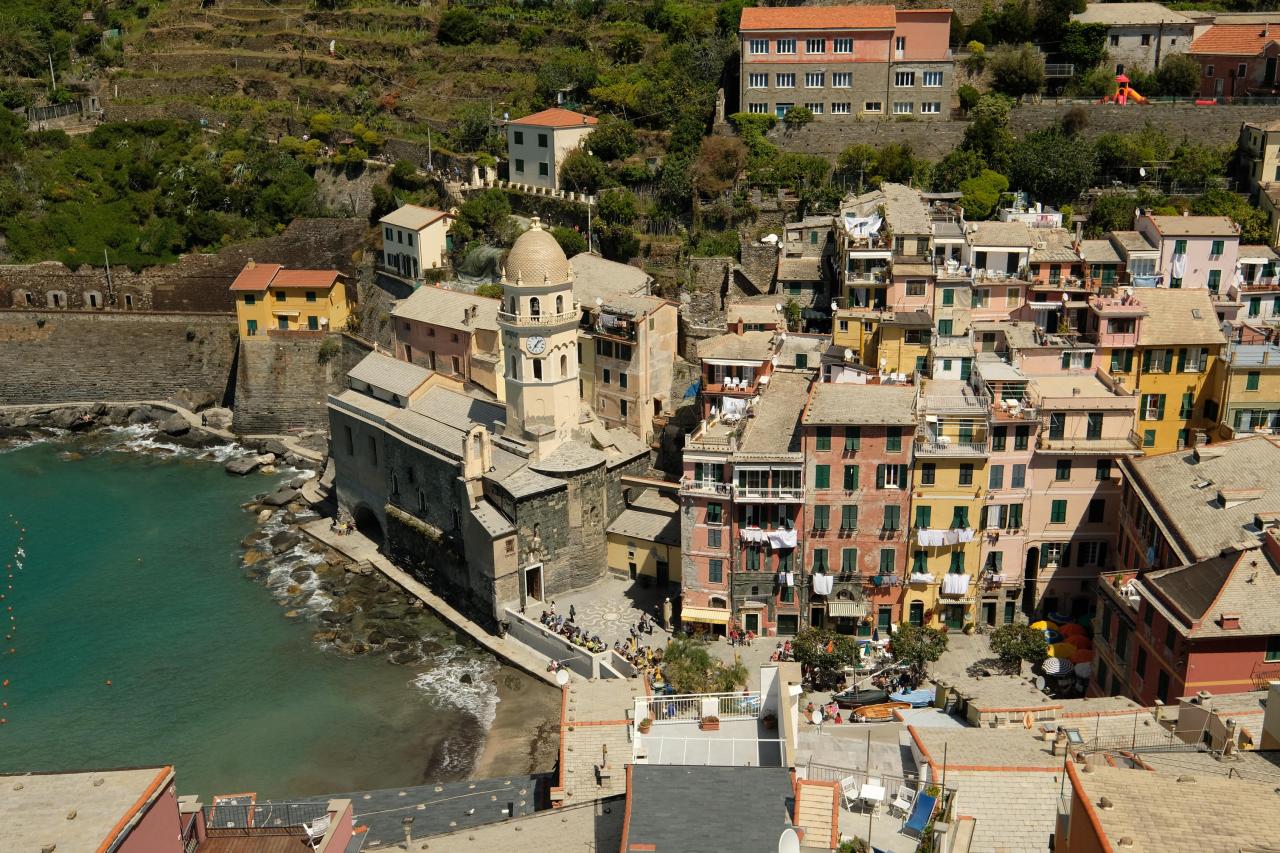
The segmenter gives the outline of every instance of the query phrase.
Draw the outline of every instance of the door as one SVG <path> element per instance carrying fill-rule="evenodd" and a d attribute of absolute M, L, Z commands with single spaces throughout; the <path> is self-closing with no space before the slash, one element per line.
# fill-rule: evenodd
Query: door
<path fill-rule="evenodd" d="M 657 561 L 656 566 L 657 584 L 660 591 L 665 589 L 669 582 L 669 564 L 665 561 Z"/>
<path fill-rule="evenodd" d="M 309 315 L 307 319 L 308 330 L 315 331 L 319 330 L 319 318 L 314 315 Z"/>
<path fill-rule="evenodd" d="M 288 318 L 285 316 L 279 316 L 277 319 L 277 328 L 280 330 L 287 331 L 289 327 L 288 322 Z"/>
<path fill-rule="evenodd" d="M 1214 92 L 1215 96 L 1222 96 L 1224 89 L 1224 80 L 1220 78 L 1215 79 Z"/>
<path fill-rule="evenodd" d="M 984 602 L 982 606 L 983 612 L 983 622 L 989 626 L 996 626 L 996 614 L 997 610 L 995 602 Z"/>
<path fill-rule="evenodd" d="M 1004 616 L 1003 620 L 1004 624 L 1012 624 L 1014 620 L 1016 607 L 1015 602 L 1011 600 L 1005 602 L 1004 607 Z"/>
<path fill-rule="evenodd" d="M 1273 57 L 1266 58 L 1264 78 L 1264 84 L 1268 86 L 1272 86 L 1276 84 L 1277 58 Z"/>
<path fill-rule="evenodd" d="M 881 635 L 881 639 L 887 637 L 892 627 L 892 607 L 888 606 L 879 606 L 877 614 L 877 629 Z"/>
<path fill-rule="evenodd" d="M 760 632 L 759 614 L 753 612 L 745 614 L 744 619 L 744 624 L 745 630 L 753 633 L 759 636 Z"/>
<path fill-rule="evenodd" d="M 530 599 L 542 601 L 542 566 L 539 564 L 525 569 L 526 591 L 526 597 Z"/>
<path fill-rule="evenodd" d="M 949 604 L 945 606 L 944 617 L 944 623 L 949 630 L 960 630 L 964 627 L 965 606 L 958 604 Z"/>
<path fill-rule="evenodd" d="M 826 624 L 826 612 L 824 607 L 819 606 L 811 607 L 810 622 L 811 627 L 818 628 L 824 628 Z"/>
<path fill-rule="evenodd" d="M 908 620 L 909 624 L 915 627 L 922 627 L 924 622 L 924 607 L 923 602 L 918 600 L 910 603 Z"/>

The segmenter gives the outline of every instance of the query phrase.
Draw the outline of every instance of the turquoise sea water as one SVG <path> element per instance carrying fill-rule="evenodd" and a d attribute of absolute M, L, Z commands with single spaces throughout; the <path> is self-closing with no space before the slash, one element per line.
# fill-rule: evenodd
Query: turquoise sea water
<path fill-rule="evenodd" d="M 192 451 L 172 458 L 135 450 L 155 442 L 134 432 L 80 439 L 71 437 L 0 452 L 0 563 L 13 562 L 20 527 L 25 527 L 23 568 L 6 569 L 2 615 L 7 636 L 0 657 L 4 725 L 0 726 L 0 773 L 174 763 L 182 793 L 211 794 L 248 791 L 275 798 L 459 778 L 467 773 L 493 714 L 491 679 L 498 667 L 449 643 L 434 667 L 416 669 L 390 665 L 382 657 L 345 659 L 312 643 L 313 623 L 287 621 L 268 587 L 245 577 L 238 541 L 253 530 L 254 519 L 239 506 L 276 482 L 268 477 L 231 478 L 216 462 L 194 458 Z M 459 684 L 458 672 L 471 672 L 470 684 Z"/>

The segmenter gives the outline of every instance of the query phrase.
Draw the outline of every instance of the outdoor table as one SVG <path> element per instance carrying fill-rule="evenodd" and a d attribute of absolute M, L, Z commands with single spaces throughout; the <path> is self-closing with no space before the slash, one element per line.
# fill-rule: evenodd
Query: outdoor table
<path fill-rule="evenodd" d="M 874 808 L 883 802 L 886 792 L 886 788 L 880 785 L 866 784 L 861 789 L 858 797 Z"/>

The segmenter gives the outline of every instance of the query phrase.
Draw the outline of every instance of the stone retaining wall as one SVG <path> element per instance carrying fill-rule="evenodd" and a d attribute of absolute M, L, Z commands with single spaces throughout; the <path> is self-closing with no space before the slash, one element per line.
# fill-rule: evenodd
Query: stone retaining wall
<path fill-rule="evenodd" d="M 168 399 L 182 391 L 211 394 L 217 401 L 224 401 L 233 372 L 237 338 L 234 317 L 224 314 L 168 314 L 59 311 L 35 312 L 0 310 L 0 404 L 47 403 L 73 401 Z"/>
<path fill-rule="evenodd" d="M 359 340 L 343 333 L 328 336 L 245 340 L 240 343 L 235 385 L 234 430 L 240 433 L 281 433 L 300 428 L 327 429 L 329 420 L 326 408 L 326 396 L 344 388 L 346 373 L 372 349 Z M 326 359 L 322 358 L 321 349 L 329 339 L 336 342 L 339 350 Z"/>

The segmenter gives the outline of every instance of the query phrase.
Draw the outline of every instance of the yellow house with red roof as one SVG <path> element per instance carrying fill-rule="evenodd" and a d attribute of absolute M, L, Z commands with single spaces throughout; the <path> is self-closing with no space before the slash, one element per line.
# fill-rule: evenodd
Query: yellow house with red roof
<path fill-rule="evenodd" d="M 266 338 L 269 332 L 321 332 L 340 331 L 346 327 L 350 312 L 342 274 L 336 270 L 289 270 L 278 264 L 260 264 L 250 259 L 230 287 L 236 308 L 238 330 L 241 338 Z"/>

